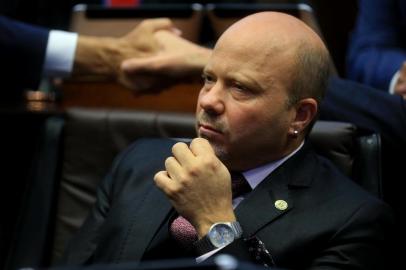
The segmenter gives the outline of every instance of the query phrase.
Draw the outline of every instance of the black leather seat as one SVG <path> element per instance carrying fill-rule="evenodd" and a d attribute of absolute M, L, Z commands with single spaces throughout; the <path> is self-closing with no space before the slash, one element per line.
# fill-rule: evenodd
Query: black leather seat
<path fill-rule="evenodd" d="M 68 111 L 64 117 L 50 118 L 47 122 L 37 161 L 36 169 L 21 216 L 20 222 L 16 229 L 15 244 L 8 258 L 7 268 L 12 269 L 27 266 L 48 266 L 60 257 L 68 240 L 81 225 L 95 199 L 94 196 L 97 185 L 107 172 L 115 156 L 135 139 L 142 137 L 195 137 L 194 116 L 181 114 L 133 111 L 118 111 L 79 109 L 73 109 Z M 359 138 L 355 126 L 348 123 L 317 121 L 309 137 L 319 153 L 330 159 L 346 174 L 350 176 L 368 190 L 378 196 L 382 196 L 380 169 L 380 140 L 377 134 Z"/>

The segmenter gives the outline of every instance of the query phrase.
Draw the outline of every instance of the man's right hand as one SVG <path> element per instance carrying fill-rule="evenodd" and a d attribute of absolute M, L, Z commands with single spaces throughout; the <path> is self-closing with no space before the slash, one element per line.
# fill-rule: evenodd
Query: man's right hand
<path fill-rule="evenodd" d="M 201 138 L 195 138 L 188 147 L 185 143 L 178 143 L 173 146 L 172 150 L 173 156 L 167 158 L 165 162 L 165 171 L 157 172 L 154 178 L 155 183 L 166 195 L 177 212 L 180 215 L 189 221 L 195 228 L 200 238 L 207 234 L 208 230 L 214 223 L 221 222 L 231 222 L 236 220 L 232 204 L 232 195 L 230 173 L 223 163 L 217 158 L 213 149 L 209 142 L 205 139 Z"/>

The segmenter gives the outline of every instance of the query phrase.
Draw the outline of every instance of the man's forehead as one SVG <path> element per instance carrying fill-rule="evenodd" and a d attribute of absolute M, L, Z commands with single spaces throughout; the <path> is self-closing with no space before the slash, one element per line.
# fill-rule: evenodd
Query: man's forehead
<path fill-rule="evenodd" d="M 271 68 L 274 63 L 278 63 L 280 61 L 291 61 L 296 51 L 295 46 L 290 46 L 285 44 L 283 37 L 279 38 L 276 36 L 265 37 L 251 34 L 247 35 L 242 34 L 234 37 L 232 35 L 228 35 L 219 40 L 213 50 L 209 63 L 215 63 L 216 65 L 227 64 L 231 65 L 231 63 L 240 64 L 249 64 L 254 65 L 260 68 Z"/>
<path fill-rule="evenodd" d="M 289 48 L 293 49 L 298 48 L 299 44 L 306 43 L 322 48 L 324 47 L 323 43 L 318 35 L 313 30 L 300 20 L 290 15 L 277 12 L 261 12 L 246 17 L 235 23 L 227 29 L 219 39 L 218 43 L 231 40 L 238 45 L 245 44 L 253 49 L 257 48 L 259 50 L 267 50 L 268 54 L 278 49 Z"/>
<path fill-rule="evenodd" d="M 216 77 L 220 77 L 225 80 L 236 81 L 256 87 L 258 89 L 264 89 L 272 85 L 278 74 L 276 72 L 277 68 L 273 67 L 279 63 L 275 58 L 275 61 L 271 60 L 258 53 L 252 53 L 252 50 L 249 54 L 243 55 L 231 52 L 231 50 L 218 50 L 217 53 L 213 53 L 204 70 L 205 74 L 213 75 Z M 287 63 L 283 63 L 284 66 Z"/>
<path fill-rule="evenodd" d="M 222 35 L 214 47 L 213 54 L 225 55 L 230 51 L 237 53 L 243 57 L 247 55 L 253 57 L 257 56 L 262 58 L 280 54 L 287 50 L 291 50 L 295 48 L 295 44 L 291 42 L 291 38 L 277 31 L 273 31 L 272 29 L 264 29 L 260 30 L 241 27 L 243 28 L 237 28 Z"/>

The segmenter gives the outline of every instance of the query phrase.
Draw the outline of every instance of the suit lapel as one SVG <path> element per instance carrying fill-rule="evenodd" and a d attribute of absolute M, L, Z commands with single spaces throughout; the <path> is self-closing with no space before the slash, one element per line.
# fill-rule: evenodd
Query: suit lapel
<path fill-rule="evenodd" d="M 291 191 L 310 187 L 316 171 L 316 157 L 306 144 L 298 153 L 293 156 L 264 179 L 235 210 L 237 218 L 244 229 L 244 236 L 247 237 L 254 235 L 259 230 L 281 216 L 287 213 L 294 208 L 295 199 L 297 195 Z"/>
<path fill-rule="evenodd" d="M 284 172 L 279 170 L 274 172 L 270 175 L 256 188 L 248 196 L 236 209 L 236 214 L 237 218 L 243 227 L 245 236 L 248 237 L 253 235 L 264 226 L 293 208 L 293 202 L 289 196 L 288 186 L 279 180 L 284 179 Z M 288 208 L 284 210 L 277 209 L 274 205 L 277 200 L 282 200 L 288 203 Z"/>

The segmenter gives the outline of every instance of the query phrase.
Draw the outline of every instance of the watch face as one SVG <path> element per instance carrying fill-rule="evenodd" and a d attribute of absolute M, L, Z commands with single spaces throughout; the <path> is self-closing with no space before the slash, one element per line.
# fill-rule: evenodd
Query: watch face
<path fill-rule="evenodd" d="M 229 244 L 234 241 L 235 236 L 233 231 L 231 227 L 225 224 L 217 224 L 209 231 L 208 235 L 208 239 L 209 237 L 211 243 L 216 247 L 222 247 Z"/>

